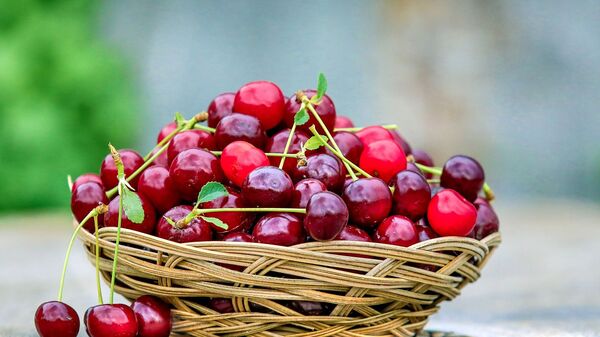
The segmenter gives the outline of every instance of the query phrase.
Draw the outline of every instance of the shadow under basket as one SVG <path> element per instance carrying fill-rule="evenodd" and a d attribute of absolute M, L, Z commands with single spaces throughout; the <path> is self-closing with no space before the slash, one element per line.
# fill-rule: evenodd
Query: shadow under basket
<path fill-rule="evenodd" d="M 443 237 L 416 244 L 408 248 L 384 244 L 346 241 L 313 242 L 287 247 L 262 244 L 216 241 L 180 244 L 124 228 L 121 232 L 115 291 L 131 300 L 146 294 L 156 295 L 173 305 L 173 336 L 285 336 L 308 337 L 343 336 L 413 336 L 424 328 L 429 316 L 437 312 L 441 302 L 455 298 L 466 284 L 478 280 L 482 268 L 501 241 L 500 233 L 495 233 L 480 241 L 468 238 Z M 110 280 L 117 230 L 111 227 L 99 229 L 100 269 L 105 280 Z M 81 230 L 79 236 L 84 243 L 89 260 L 95 265 L 96 240 L 94 234 Z M 297 308 L 302 301 L 317 302 L 319 307 L 327 309 L 318 315 L 311 315 Z M 233 309 L 231 313 L 220 313 L 211 309 L 209 304 L 210 298 L 223 299 Z"/>

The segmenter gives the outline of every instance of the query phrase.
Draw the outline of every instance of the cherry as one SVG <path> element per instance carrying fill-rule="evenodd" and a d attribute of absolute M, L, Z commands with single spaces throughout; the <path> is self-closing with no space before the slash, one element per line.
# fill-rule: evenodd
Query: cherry
<path fill-rule="evenodd" d="M 171 163 L 176 156 L 183 151 L 196 148 L 202 148 L 210 150 L 214 150 L 216 146 L 215 144 L 215 140 L 212 134 L 202 130 L 186 130 L 175 135 L 169 144 L 167 151 L 168 162 Z"/>
<path fill-rule="evenodd" d="M 487 202 L 478 198 L 475 203 L 475 206 L 477 210 L 477 216 L 476 223 L 473 229 L 469 235 L 469 237 L 479 240 L 481 240 L 487 236 L 498 231 L 499 229 L 499 220 L 497 215 L 491 205 Z"/>
<path fill-rule="evenodd" d="M 108 204 L 108 199 L 101 184 L 91 181 L 79 184 L 73 191 L 71 198 L 71 209 L 74 216 L 77 221 L 80 222 L 88 215 L 88 213 L 101 204 Z M 95 233 L 95 226 L 93 221 L 88 221 L 83 227 L 91 233 Z M 98 217 L 98 222 L 100 227 L 104 222 L 103 217 Z"/>
<path fill-rule="evenodd" d="M 418 230 L 416 225 L 407 217 L 399 215 L 392 215 L 384 220 L 378 227 L 374 234 L 374 241 L 376 242 L 390 244 L 407 247 L 419 242 Z"/>
<path fill-rule="evenodd" d="M 316 179 L 312 178 L 308 178 L 301 180 L 295 184 L 292 197 L 291 207 L 298 208 L 306 208 L 308 202 L 313 195 L 318 192 L 322 192 L 327 190 L 326 186 L 320 181 Z"/>
<path fill-rule="evenodd" d="M 269 165 L 269 160 L 264 152 L 253 145 L 244 141 L 236 141 L 227 145 L 223 150 L 220 159 L 221 166 L 226 177 L 238 187 L 242 185 L 245 179 L 251 171 L 259 167 Z"/>
<path fill-rule="evenodd" d="M 235 312 L 231 299 L 227 298 L 211 298 L 208 304 L 209 307 L 213 310 L 223 314 L 227 313 L 231 313 Z"/>
<path fill-rule="evenodd" d="M 89 337 L 136 337 L 138 332 L 138 326 L 135 313 L 131 307 L 123 304 L 104 304 L 92 307 L 87 310 L 85 316 L 85 323 Z"/>
<path fill-rule="evenodd" d="M 172 323 L 171 313 L 169 305 L 164 302 L 160 299 L 154 296 L 144 295 L 135 300 L 131 305 L 137 319 L 138 333 L 137 337 L 169 337 L 171 331 Z"/>
<path fill-rule="evenodd" d="M 180 228 L 169 223 L 166 218 L 168 218 L 177 224 L 187 216 L 192 211 L 192 207 L 187 205 L 181 205 L 173 208 L 166 212 L 160 219 L 157 225 L 156 235 L 161 238 L 180 243 L 204 241 L 210 241 L 212 238 L 212 232 L 210 224 L 201 218 L 194 218 L 189 224 L 184 225 Z"/>
<path fill-rule="evenodd" d="M 440 185 L 443 187 L 452 189 L 458 192 L 470 201 L 475 201 L 479 192 L 482 188 L 484 183 L 485 177 L 483 169 L 479 163 L 474 159 L 470 157 L 462 155 L 457 155 L 450 158 L 444 165 L 440 179 Z"/>
<path fill-rule="evenodd" d="M 354 134 L 360 139 L 364 146 L 366 146 L 376 141 L 385 140 L 390 140 L 395 141 L 391 133 L 386 129 L 381 126 L 370 126 L 361 129 Z"/>
<path fill-rule="evenodd" d="M 227 231 L 220 227 L 210 224 L 213 229 L 218 232 L 232 232 L 249 227 L 255 217 L 251 214 L 246 212 L 239 212 L 229 212 L 205 213 L 204 216 L 218 218 L 229 226 L 228 227 Z M 236 208 L 241 208 L 246 207 L 243 199 L 239 193 L 231 187 L 227 187 L 228 196 L 220 197 L 204 203 L 200 204 L 200 208 L 205 209 Z"/>
<path fill-rule="evenodd" d="M 417 221 L 425 215 L 431 196 L 431 189 L 425 178 L 420 174 L 409 170 L 399 171 L 392 180 L 392 184 L 394 188 L 393 197 L 393 213 L 406 216 L 413 221 Z"/>
<path fill-rule="evenodd" d="M 265 151 L 271 153 L 283 153 L 291 130 L 289 129 L 284 129 L 279 131 L 269 138 L 265 147 Z M 296 130 L 292 138 L 292 140 L 288 149 L 288 153 L 292 154 L 297 153 L 301 150 L 301 144 L 304 144 L 310 138 L 302 131 Z M 292 174 L 297 164 L 297 159 L 293 158 L 286 158 L 283 169 L 289 174 Z M 270 157 L 269 159 L 272 166 L 279 166 L 281 158 L 279 157 Z"/>
<path fill-rule="evenodd" d="M 430 174 L 426 175 L 425 173 L 420 170 L 417 165 L 411 162 L 407 162 L 407 166 L 405 170 L 414 172 L 424 177 L 429 178 L 433 175 Z M 392 183 L 393 181 L 393 180 L 389 182 Z"/>
<path fill-rule="evenodd" d="M 316 316 L 325 315 L 329 310 L 326 303 L 311 301 L 290 301 L 290 307 L 294 310 L 303 315 L 312 316 Z"/>
<path fill-rule="evenodd" d="M 109 190 L 117 186 L 118 182 L 117 173 L 117 169 L 111 154 L 108 154 L 102 162 L 100 174 L 104 187 Z M 118 151 L 124 166 L 124 172 L 126 177 L 130 176 L 134 172 L 143 165 L 144 161 L 143 157 L 133 150 L 126 149 Z M 135 188 L 137 188 L 137 183 L 139 176 L 128 182 Z"/>
<path fill-rule="evenodd" d="M 364 148 L 363 144 L 360 140 L 355 134 L 348 132 L 341 131 L 336 133 L 333 137 L 341 152 L 344 157 L 356 164 L 360 163 L 359 162 L 360 156 Z"/>
<path fill-rule="evenodd" d="M 164 167 L 168 169 L 169 167 L 169 163 L 167 154 L 168 150 L 168 147 L 167 150 L 163 151 L 159 156 L 155 158 L 151 164 L 151 166 L 159 166 Z M 152 150 L 151 155 L 152 156 L 157 152 L 161 149 L 160 148 L 156 148 Z"/>
<path fill-rule="evenodd" d="M 223 237 L 222 241 L 231 242 L 255 242 L 254 237 L 251 235 L 247 233 L 243 232 L 233 232 L 229 233 Z"/>
<path fill-rule="evenodd" d="M 365 178 L 359 179 L 349 184 L 342 193 L 342 197 L 348 208 L 349 212 L 350 220 L 357 225 L 368 228 L 373 227 L 387 217 L 392 207 L 392 195 L 388 186 L 383 180 L 374 177 L 372 178 Z"/>
<path fill-rule="evenodd" d="M 353 241 L 364 242 L 372 242 L 371 238 L 367 232 L 363 230 L 358 227 L 349 224 L 344 227 L 340 233 L 335 237 L 335 240 Z"/>
<path fill-rule="evenodd" d="M 328 95 L 324 95 L 320 103 L 314 106 L 315 110 L 323 122 L 327 129 L 331 132 L 333 132 L 336 119 L 336 111 L 334 103 Z M 286 106 L 286 112 L 284 117 L 284 121 L 287 127 L 292 127 L 295 115 L 300 109 L 302 101 L 298 100 L 295 94 L 290 96 Z M 309 127 L 315 125 L 317 131 L 321 134 L 325 133 L 323 129 L 314 117 L 311 112 L 307 110 L 309 116 L 309 120 L 305 124 L 296 126 L 298 129 L 309 133 Z M 316 90 L 309 89 L 302 92 L 310 99 L 317 93 Z"/>
<path fill-rule="evenodd" d="M 346 170 L 337 158 L 328 154 L 316 154 L 308 157 L 307 160 L 306 165 L 298 167 L 294 170 L 294 180 L 297 181 L 307 178 L 314 178 L 324 183 L 328 190 L 336 192 L 341 191 L 345 180 Z"/>
<path fill-rule="evenodd" d="M 207 109 L 208 114 L 208 118 L 207 122 L 208 126 L 213 128 L 217 126 L 221 119 L 229 115 L 233 112 L 233 105 L 235 93 L 226 92 L 228 93 L 223 93 L 214 98 L 210 103 Z"/>
<path fill-rule="evenodd" d="M 315 193 L 310 199 L 306 208 L 306 214 L 304 218 L 304 227 L 313 239 L 321 241 L 331 240 L 335 238 L 343 229 L 347 225 L 349 216 L 348 209 L 341 197 L 329 191 Z"/>
<path fill-rule="evenodd" d="M 83 174 L 76 178 L 74 182 L 73 183 L 71 190 L 73 192 L 80 185 L 84 183 L 90 182 L 94 182 L 97 183 L 102 186 L 103 184 L 101 179 L 99 175 L 98 174 L 90 173 L 85 173 L 87 174 Z"/>
<path fill-rule="evenodd" d="M 477 210 L 472 204 L 457 192 L 451 189 L 443 189 L 433 196 L 428 207 L 427 216 L 429 222 L 433 230 L 441 236 L 467 236 L 473 229 L 475 225 L 477 217 Z"/>
<path fill-rule="evenodd" d="M 256 242 L 284 246 L 292 246 L 304 242 L 306 234 L 305 234 L 302 222 L 297 216 L 286 213 L 271 213 L 260 218 L 254 227 L 252 234 Z"/>
<path fill-rule="evenodd" d="M 159 133 L 157 137 L 157 144 L 159 143 L 176 129 L 177 129 L 177 124 L 175 121 L 171 121 L 162 128 Z"/>
<path fill-rule="evenodd" d="M 177 190 L 182 198 L 189 201 L 195 201 L 202 187 L 209 181 L 223 181 L 224 177 L 217 157 L 208 151 L 201 149 L 190 149 L 182 152 L 174 159 L 170 166 L 170 176 Z"/>
<path fill-rule="evenodd" d="M 269 166 L 264 166 L 253 170 L 246 178 L 242 186 L 242 195 L 249 207 L 287 207 L 291 201 L 293 188 L 293 183 L 287 173 L 277 167 Z"/>
<path fill-rule="evenodd" d="M 413 149 L 412 152 L 415 162 L 421 164 L 425 166 L 432 167 L 434 166 L 434 162 L 431 156 L 426 152 L 422 150 L 418 149 Z M 430 173 L 426 173 L 424 174 L 427 179 L 431 179 L 433 175 Z"/>
<path fill-rule="evenodd" d="M 423 242 L 429 240 L 439 237 L 430 227 L 425 226 L 417 225 L 417 231 L 419 239 L 419 242 Z"/>
<path fill-rule="evenodd" d="M 78 334 L 80 326 L 80 320 L 75 310 L 67 304 L 57 301 L 50 301 L 41 304 L 37 309 L 34 318 L 35 326 L 40 337 L 76 337 Z"/>
<path fill-rule="evenodd" d="M 378 177 L 387 183 L 397 173 L 405 169 L 407 164 L 405 155 L 403 151 L 394 141 L 386 140 L 381 140 L 379 141 L 375 141 L 365 146 L 360 158 L 360 167 L 368 173 Z"/>
<path fill-rule="evenodd" d="M 265 130 L 271 129 L 279 124 L 283 117 L 285 110 L 285 98 L 280 88 L 274 83 L 267 81 L 254 81 L 246 84 L 239 89 L 235 95 L 233 109 L 233 111 L 252 116 L 258 118 Z"/>
<path fill-rule="evenodd" d="M 170 177 L 168 169 L 160 166 L 153 166 L 146 169 L 141 175 L 138 184 L 138 192 L 146 197 L 152 204 L 160 214 L 161 214 L 180 203 L 180 197 Z"/>
<path fill-rule="evenodd" d="M 335 122 L 334 124 L 334 128 L 350 128 L 354 127 L 354 124 L 350 118 L 345 116 L 337 115 L 336 116 Z"/>
<path fill-rule="evenodd" d="M 265 132 L 258 119 L 252 116 L 236 113 L 232 113 L 232 114 L 223 118 L 216 127 L 215 134 L 217 148 L 221 150 L 234 141 L 245 141 L 259 148 L 263 148 L 266 140 Z"/>
<path fill-rule="evenodd" d="M 145 233 L 150 234 L 154 232 L 156 221 L 156 213 L 151 203 L 144 195 L 138 194 L 139 195 L 144 213 L 144 218 L 141 224 L 135 223 L 130 220 L 124 210 L 122 214 L 122 223 L 120 227 L 134 230 Z M 120 197 L 118 195 L 108 204 L 108 212 L 104 214 L 104 227 L 118 227 L 118 217 L 119 201 Z"/>
<path fill-rule="evenodd" d="M 405 155 L 410 155 L 412 152 L 411 146 L 406 141 L 396 130 L 388 130 L 388 131 L 391 135 L 393 140 L 402 148 Z"/>

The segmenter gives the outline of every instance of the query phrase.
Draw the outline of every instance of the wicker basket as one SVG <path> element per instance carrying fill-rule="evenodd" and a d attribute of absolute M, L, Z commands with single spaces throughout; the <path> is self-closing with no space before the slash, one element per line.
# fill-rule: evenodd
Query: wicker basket
<path fill-rule="evenodd" d="M 147 293 L 159 296 L 173 305 L 174 324 L 173 336 L 285 336 L 308 337 L 341 336 L 413 336 L 423 329 L 430 315 L 437 312 L 440 302 L 456 298 L 464 284 L 478 280 L 481 269 L 501 240 L 500 233 L 495 233 L 480 241 L 468 238 L 447 237 L 430 240 L 407 248 L 383 244 L 345 241 L 312 242 L 290 247 L 275 246 L 255 243 L 221 242 L 217 241 L 182 244 L 172 242 L 124 228 L 121 233 L 116 285 L 115 290 L 130 300 Z M 110 279 L 116 228 L 103 228 L 99 230 L 100 244 L 100 268 L 105 279 Z M 327 302 L 333 310 L 329 316 L 305 316 L 291 309 L 286 303 L 297 300 Z M 212 310 L 205 305 L 208 298 L 231 298 L 236 313 L 221 314 Z M 95 236 L 85 231 L 80 231 L 90 262 L 95 263 Z M 222 264 L 241 266 L 242 272 L 227 268 Z"/>

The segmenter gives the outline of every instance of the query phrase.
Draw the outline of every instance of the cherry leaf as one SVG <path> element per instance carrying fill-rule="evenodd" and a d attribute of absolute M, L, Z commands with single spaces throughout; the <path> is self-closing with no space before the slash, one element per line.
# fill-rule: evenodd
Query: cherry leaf
<path fill-rule="evenodd" d="M 137 224 L 141 224 L 144 220 L 145 216 L 144 211 L 141 200 L 138 194 L 126 188 L 123 188 L 121 198 L 123 198 L 123 208 L 125 213 L 130 221 Z"/>
<path fill-rule="evenodd" d="M 315 150 L 325 145 L 324 144 L 322 137 L 324 137 L 319 135 L 320 136 L 315 135 L 308 139 L 304 145 L 305 150 Z"/>
<path fill-rule="evenodd" d="M 202 219 L 215 225 L 225 230 L 226 230 L 230 227 L 220 219 L 215 217 L 211 217 L 201 216 Z"/>
<path fill-rule="evenodd" d="M 317 87 L 317 92 L 316 96 L 317 100 L 321 99 L 325 93 L 326 93 L 328 84 L 324 74 L 323 73 L 319 73 Z"/>
<path fill-rule="evenodd" d="M 206 202 L 211 201 L 220 197 L 228 196 L 228 192 L 224 185 L 218 182 L 212 181 L 204 185 L 199 193 L 198 198 L 198 203 L 202 203 Z"/>
<path fill-rule="evenodd" d="M 301 109 L 295 114 L 294 119 L 294 123 L 299 126 L 300 125 L 304 125 L 309 120 L 309 116 L 305 108 L 304 109 L 304 105 L 302 105 Z"/>

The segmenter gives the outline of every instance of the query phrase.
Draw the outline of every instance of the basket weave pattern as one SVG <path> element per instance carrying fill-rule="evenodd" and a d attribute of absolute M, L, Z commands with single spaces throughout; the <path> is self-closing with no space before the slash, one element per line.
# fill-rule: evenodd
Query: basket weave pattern
<path fill-rule="evenodd" d="M 413 336 L 423 328 L 429 316 L 437 311 L 439 303 L 457 297 L 463 286 L 478 279 L 481 269 L 500 242 L 500 233 L 495 233 L 480 241 L 467 238 L 446 237 L 426 241 L 407 248 L 383 244 L 345 241 L 312 242 L 290 247 L 275 246 L 255 243 L 222 242 L 217 241 L 180 244 L 122 228 L 118 262 L 116 291 L 131 300 L 145 294 L 153 294 L 172 304 L 175 319 L 173 330 L 175 336 L 286 336 L 305 337 L 345 336 Z M 117 228 L 103 228 L 99 230 L 100 269 L 105 279 L 110 279 Z M 297 300 L 329 303 L 332 310 L 328 316 L 305 316 L 295 311 L 284 303 Z M 221 314 L 207 307 L 207 298 L 231 298 L 236 313 Z M 95 263 L 95 236 L 85 231 L 80 231 L 80 237 L 84 243 L 90 262 Z M 241 271 L 233 270 L 230 266 L 240 266 Z"/>

